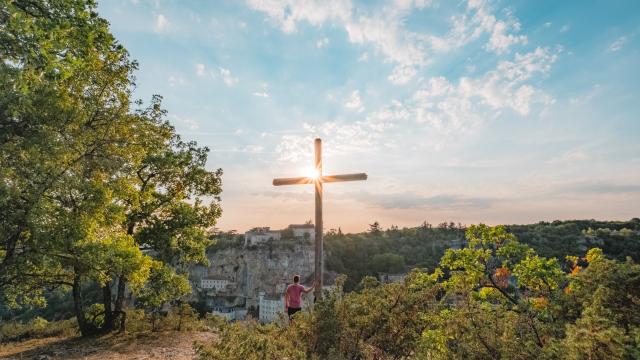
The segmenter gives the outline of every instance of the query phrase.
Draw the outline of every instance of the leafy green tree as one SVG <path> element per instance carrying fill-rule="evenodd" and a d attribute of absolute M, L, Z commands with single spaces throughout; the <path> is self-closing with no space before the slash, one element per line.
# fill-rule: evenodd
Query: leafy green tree
<path fill-rule="evenodd" d="M 550 299 L 556 299 L 562 296 L 561 286 L 566 278 L 556 259 L 539 258 L 532 249 L 518 242 L 514 235 L 507 233 L 503 226 L 491 227 L 480 225 L 468 227 L 467 234 L 468 245 L 465 249 L 447 251 L 441 261 L 441 267 L 449 275 L 445 283 L 447 301 L 455 307 L 441 311 L 436 322 L 444 325 L 438 330 L 445 339 L 451 339 L 447 344 L 445 353 L 457 357 L 494 357 L 513 356 L 523 358 L 532 358 L 543 353 L 549 339 L 560 326 L 554 321 L 562 311 L 548 306 Z"/>
<path fill-rule="evenodd" d="M 138 294 L 137 301 L 142 307 L 147 309 L 151 312 L 152 322 L 152 329 L 156 331 L 156 326 L 157 316 L 163 306 L 169 302 L 180 298 L 190 293 L 191 289 L 188 280 L 185 276 L 178 275 L 164 263 L 158 261 L 154 261 L 148 281 Z"/>
<path fill-rule="evenodd" d="M 575 266 L 571 276 L 567 291 L 580 310 L 580 317 L 572 324 L 568 325 L 566 338 L 563 342 L 564 349 L 571 359 L 617 359 L 636 358 L 640 357 L 640 345 L 638 335 L 640 331 L 640 275 L 640 265 L 636 264 L 629 260 L 622 263 L 605 258 L 602 249 L 594 248 L 589 251 L 585 258 L 585 268 Z"/>
<path fill-rule="evenodd" d="M 376 234 L 381 232 L 382 230 L 380 225 L 378 221 L 373 222 L 375 223 L 369 225 L 369 232 Z"/>
<path fill-rule="evenodd" d="M 82 289 L 86 283 L 98 283 L 103 287 L 104 330 L 112 329 L 116 316 L 121 316 L 126 286 L 135 291 L 141 288 L 150 272 L 150 254 L 181 272 L 192 262 L 206 262 L 205 249 L 211 242 L 206 231 L 220 214 L 219 200 L 221 171 L 205 170 L 207 149 L 181 140 L 165 119 L 157 96 L 146 109 L 132 110 L 130 97 L 136 65 L 109 32 L 108 23 L 97 15 L 93 1 L 73 1 L 15 0 L 1 4 L 0 66 L 0 291 L 10 304 L 44 304 L 43 289 L 59 287 L 70 288 L 73 294 L 75 312 L 83 335 L 94 332 L 97 327 L 85 320 Z M 111 304 L 113 279 L 117 279 L 115 303 Z M 204 197 L 214 199 L 205 205 Z"/>
<path fill-rule="evenodd" d="M 405 261 L 403 256 L 401 255 L 390 253 L 385 253 L 383 254 L 378 254 L 374 255 L 371 261 L 372 269 L 377 272 L 384 273 L 399 273 L 405 271 Z"/>

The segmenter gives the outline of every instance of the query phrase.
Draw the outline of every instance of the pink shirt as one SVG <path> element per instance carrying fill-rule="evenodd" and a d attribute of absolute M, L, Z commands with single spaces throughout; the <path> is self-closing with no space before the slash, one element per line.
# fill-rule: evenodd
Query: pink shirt
<path fill-rule="evenodd" d="M 293 308 L 301 308 L 301 295 L 304 291 L 305 288 L 301 285 L 296 283 L 289 285 L 286 290 L 286 294 L 288 295 L 288 307 Z"/>

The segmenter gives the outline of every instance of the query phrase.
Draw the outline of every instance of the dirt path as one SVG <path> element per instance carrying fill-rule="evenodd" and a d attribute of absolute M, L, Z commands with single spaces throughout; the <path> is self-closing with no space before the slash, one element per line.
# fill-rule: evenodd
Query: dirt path
<path fill-rule="evenodd" d="M 206 343 L 216 339 L 216 334 L 212 332 L 156 332 L 133 335 L 111 335 L 90 339 L 83 339 L 75 337 L 67 338 L 54 337 L 48 338 L 27 340 L 22 342 L 0 345 L 0 359 L 36 359 L 40 360 L 59 359 L 107 360 L 122 359 L 176 359 L 181 360 L 194 358 L 193 345 L 194 341 Z"/>

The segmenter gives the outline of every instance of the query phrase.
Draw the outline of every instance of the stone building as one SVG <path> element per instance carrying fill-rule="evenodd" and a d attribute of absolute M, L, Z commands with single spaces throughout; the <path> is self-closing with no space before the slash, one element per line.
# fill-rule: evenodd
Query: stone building
<path fill-rule="evenodd" d="M 201 284 L 200 284 L 202 289 L 213 289 L 216 291 L 220 291 L 225 290 L 229 282 L 228 280 L 220 277 L 212 276 L 206 276 L 208 277 L 203 277 L 201 280 Z"/>
<path fill-rule="evenodd" d="M 259 318 L 260 322 L 269 323 L 279 319 L 280 314 L 284 314 L 284 299 L 282 294 L 265 294 L 264 292 L 260 292 L 259 301 Z"/>
<path fill-rule="evenodd" d="M 212 305 L 211 308 L 211 313 L 214 315 L 220 316 L 228 321 L 241 320 L 245 319 L 247 315 L 247 310 L 243 308 L 229 307 L 224 307 Z"/>
<path fill-rule="evenodd" d="M 245 247 L 259 244 L 271 240 L 279 240 L 281 237 L 281 231 L 272 230 L 268 227 L 258 227 L 245 232 L 245 240 L 244 245 Z"/>
<path fill-rule="evenodd" d="M 314 239 L 315 237 L 315 226 L 312 224 L 293 224 L 288 227 L 293 233 L 293 236 L 297 238 L 303 238 Z"/>

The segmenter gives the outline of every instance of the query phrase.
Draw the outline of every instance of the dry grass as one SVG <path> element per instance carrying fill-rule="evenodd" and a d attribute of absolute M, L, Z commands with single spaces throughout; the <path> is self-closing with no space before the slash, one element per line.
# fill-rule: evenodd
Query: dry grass
<path fill-rule="evenodd" d="M 95 338 L 84 339 L 77 337 L 52 337 L 28 340 L 19 342 L 0 345 L 0 359 L 85 359 L 89 360 L 138 359 L 190 359 L 194 357 L 193 345 L 194 341 L 207 343 L 213 341 L 217 335 L 212 332 L 148 332 L 135 334 L 119 334 L 107 335 Z"/>

